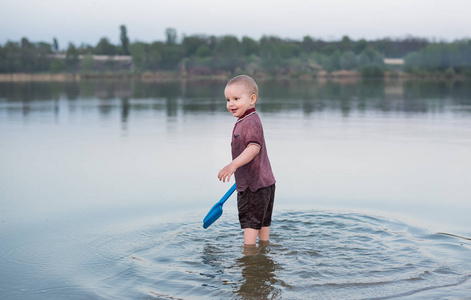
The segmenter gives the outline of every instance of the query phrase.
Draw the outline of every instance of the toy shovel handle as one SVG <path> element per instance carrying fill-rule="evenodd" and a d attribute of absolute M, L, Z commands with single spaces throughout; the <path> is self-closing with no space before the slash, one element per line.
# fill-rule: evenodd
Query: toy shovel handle
<path fill-rule="evenodd" d="M 218 203 L 219 204 L 224 204 L 233 193 L 236 189 L 236 183 L 233 184 L 233 185 L 220 200 Z"/>

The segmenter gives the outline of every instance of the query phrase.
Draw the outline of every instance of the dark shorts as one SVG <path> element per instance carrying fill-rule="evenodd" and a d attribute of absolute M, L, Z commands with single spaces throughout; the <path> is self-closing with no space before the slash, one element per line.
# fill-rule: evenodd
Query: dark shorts
<path fill-rule="evenodd" d="M 267 227 L 271 225 L 272 214 L 274 201 L 275 188 L 275 184 L 268 187 L 258 189 L 256 192 L 252 192 L 249 188 L 242 192 L 237 192 L 237 199 L 239 215 L 239 221 L 242 229 L 249 228 L 260 230 L 263 227 Z"/>

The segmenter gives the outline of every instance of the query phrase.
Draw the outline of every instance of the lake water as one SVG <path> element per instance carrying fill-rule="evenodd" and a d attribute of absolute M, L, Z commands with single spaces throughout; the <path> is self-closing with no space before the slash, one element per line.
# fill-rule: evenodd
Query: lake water
<path fill-rule="evenodd" d="M 238 226 L 235 195 L 226 202 L 223 216 L 205 231 L 201 222 L 210 208 L 233 184 L 217 181 L 217 172 L 230 161 L 230 138 L 235 119 L 226 111 L 223 91 L 225 82 L 211 81 L 166 82 L 162 83 L 135 81 L 84 81 L 63 83 L 0 83 L 0 299 L 204 299 L 213 298 L 248 299 L 371 299 L 400 297 L 407 299 L 458 298 L 471 297 L 471 82 L 467 81 L 267 81 L 259 83 L 261 96 L 257 109 L 263 122 L 269 155 L 278 184 L 270 245 L 243 248 L 243 233 Z"/>

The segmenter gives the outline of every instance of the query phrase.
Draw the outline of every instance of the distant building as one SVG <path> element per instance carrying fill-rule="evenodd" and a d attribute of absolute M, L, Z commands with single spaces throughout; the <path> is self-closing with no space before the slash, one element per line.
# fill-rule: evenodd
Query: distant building
<path fill-rule="evenodd" d="M 389 65 L 395 65 L 397 66 L 404 65 L 404 59 L 398 58 L 384 58 L 384 64 Z"/>
<path fill-rule="evenodd" d="M 132 62 L 132 56 L 126 55 L 113 55 L 115 56 L 107 55 L 93 55 L 94 62 L 95 61 L 111 61 L 128 62 Z M 56 53 L 51 55 L 49 55 L 53 58 L 62 59 L 66 60 L 66 54 L 64 53 Z M 85 55 L 79 55 L 79 59 L 82 60 L 84 56 Z"/>

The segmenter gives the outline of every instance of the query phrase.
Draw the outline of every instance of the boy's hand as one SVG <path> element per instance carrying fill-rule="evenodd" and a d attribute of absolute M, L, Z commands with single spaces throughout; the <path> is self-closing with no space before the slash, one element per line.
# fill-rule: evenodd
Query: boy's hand
<path fill-rule="evenodd" d="M 247 146 L 247 147 L 241 154 L 228 165 L 221 170 L 218 175 L 219 180 L 224 182 L 229 181 L 232 174 L 240 167 L 250 162 L 260 151 L 260 146 L 256 144 L 251 144 Z"/>
<path fill-rule="evenodd" d="M 226 178 L 228 183 L 229 181 L 231 176 L 236 170 L 236 168 L 232 166 L 232 163 L 225 167 L 218 173 L 218 177 L 220 181 L 226 182 Z"/>

